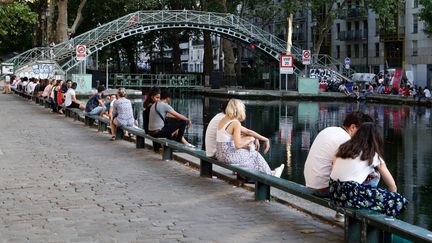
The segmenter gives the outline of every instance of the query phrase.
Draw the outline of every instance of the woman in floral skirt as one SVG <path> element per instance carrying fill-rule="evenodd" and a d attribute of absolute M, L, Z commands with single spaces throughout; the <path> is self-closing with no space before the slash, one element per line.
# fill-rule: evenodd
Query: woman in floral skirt
<path fill-rule="evenodd" d="M 330 177 L 330 198 L 337 206 L 357 208 L 367 208 L 392 216 L 397 216 L 405 210 L 408 203 L 407 199 L 397 192 L 397 188 L 395 182 L 384 161 L 382 154 L 383 141 L 375 124 L 371 122 L 367 122 L 362 124 L 355 135 L 348 141 L 340 146 L 337 152 Z M 370 175 L 374 175 L 375 170 L 379 172 L 388 189 L 378 188 L 367 182 L 371 181 Z"/>

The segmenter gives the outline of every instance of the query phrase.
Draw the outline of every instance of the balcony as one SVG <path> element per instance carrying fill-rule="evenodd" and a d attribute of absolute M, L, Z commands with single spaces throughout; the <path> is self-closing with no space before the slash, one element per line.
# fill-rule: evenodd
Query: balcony
<path fill-rule="evenodd" d="M 342 9 L 340 10 L 339 14 L 339 18 L 342 19 L 348 20 L 361 19 L 366 19 L 368 16 L 368 12 L 366 8 L 364 7 L 354 7 L 356 8 Z"/>
<path fill-rule="evenodd" d="M 339 32 L 339 34 L 338 39 L 341 41 L 363 41 L 367 40 L 367 30 L 352 30 L 350 31 L 343 31 Z"/>

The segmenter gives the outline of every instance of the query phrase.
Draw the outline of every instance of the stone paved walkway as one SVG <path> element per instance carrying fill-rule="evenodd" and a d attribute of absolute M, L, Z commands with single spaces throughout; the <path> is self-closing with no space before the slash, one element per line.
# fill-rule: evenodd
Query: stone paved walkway
<path fill-rule="evenodd" d="M 108 133 L 103 134 L 61 115 L 53 114 L 44 108 L 17 96 L 0 94 L 0 239 L 4 242 L 328 242 L 339 242 L 343 240 L 343 233 L 341 229 L 323 223 L 292 208 L 273 202 L 254 202 L 252 193 L 232 186 L 217 179 L 200 178 L 198 172 L 173 161 L 163 161 L 149 149 L 136 150 L 134 144 L 124 141 L 110 142 Z"/>

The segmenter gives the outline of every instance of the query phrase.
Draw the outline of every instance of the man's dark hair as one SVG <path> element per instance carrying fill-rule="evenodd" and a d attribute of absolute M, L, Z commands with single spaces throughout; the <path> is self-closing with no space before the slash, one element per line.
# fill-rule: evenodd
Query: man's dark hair
<path fill-rule="evenodd" d="M 221 104 L 220 108 L 221 112 L 225 113 L 225 111 L 229 101 L 229 100 L 230 99 L 226 100 Z"/>
<path fill-rule="evenodd" d="M 75 82 L 73 82 L 71 88 L 75 90 L 77 87 L 77 83 Z"/>
<path fill-rule="evenodd" d="M 161 92 L 161 96 L 160 99 L 164 99 L 171 98 L 171 94 L 169 90 L 166 89 Z"/>
<path fill-rule="evenodd" d="M 373 118 L 368 115 L 363 113 L 364 112 L 356 111 L 347 115 L 345 119 L 344 120 L 343 125 L 344 127 L 348 127 L 353 124 L 359 127 L 365 122 L 373 122 Z"/>
<path fill-rule="evenodd" d="M 104 91 L 105 89 L 104 85 L 99 85 L 97 89 L 98 93 L 100 93 Z"/>

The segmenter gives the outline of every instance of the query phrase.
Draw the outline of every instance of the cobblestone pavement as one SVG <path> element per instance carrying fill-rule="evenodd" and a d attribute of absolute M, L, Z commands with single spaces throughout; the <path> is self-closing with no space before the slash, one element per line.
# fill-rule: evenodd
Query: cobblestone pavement
<path fill-rule="evenodd" d="M 44 108 L 17 96 L 0 94 L 0 238 L 4 242 L 312 242 L 343 241 L 342 229 L 325 224 L 305 214 L 275 202 L 254 202 L 253 193 L 232 186 L 218 179 L 200 178 L 198 172 L 174 161 L 163 161 L 149 149 L 136 150 L 134 144 L 124 141 L 110 142 L 108 133 L 103 134 L 61 115 L 53 114 Z"/>

